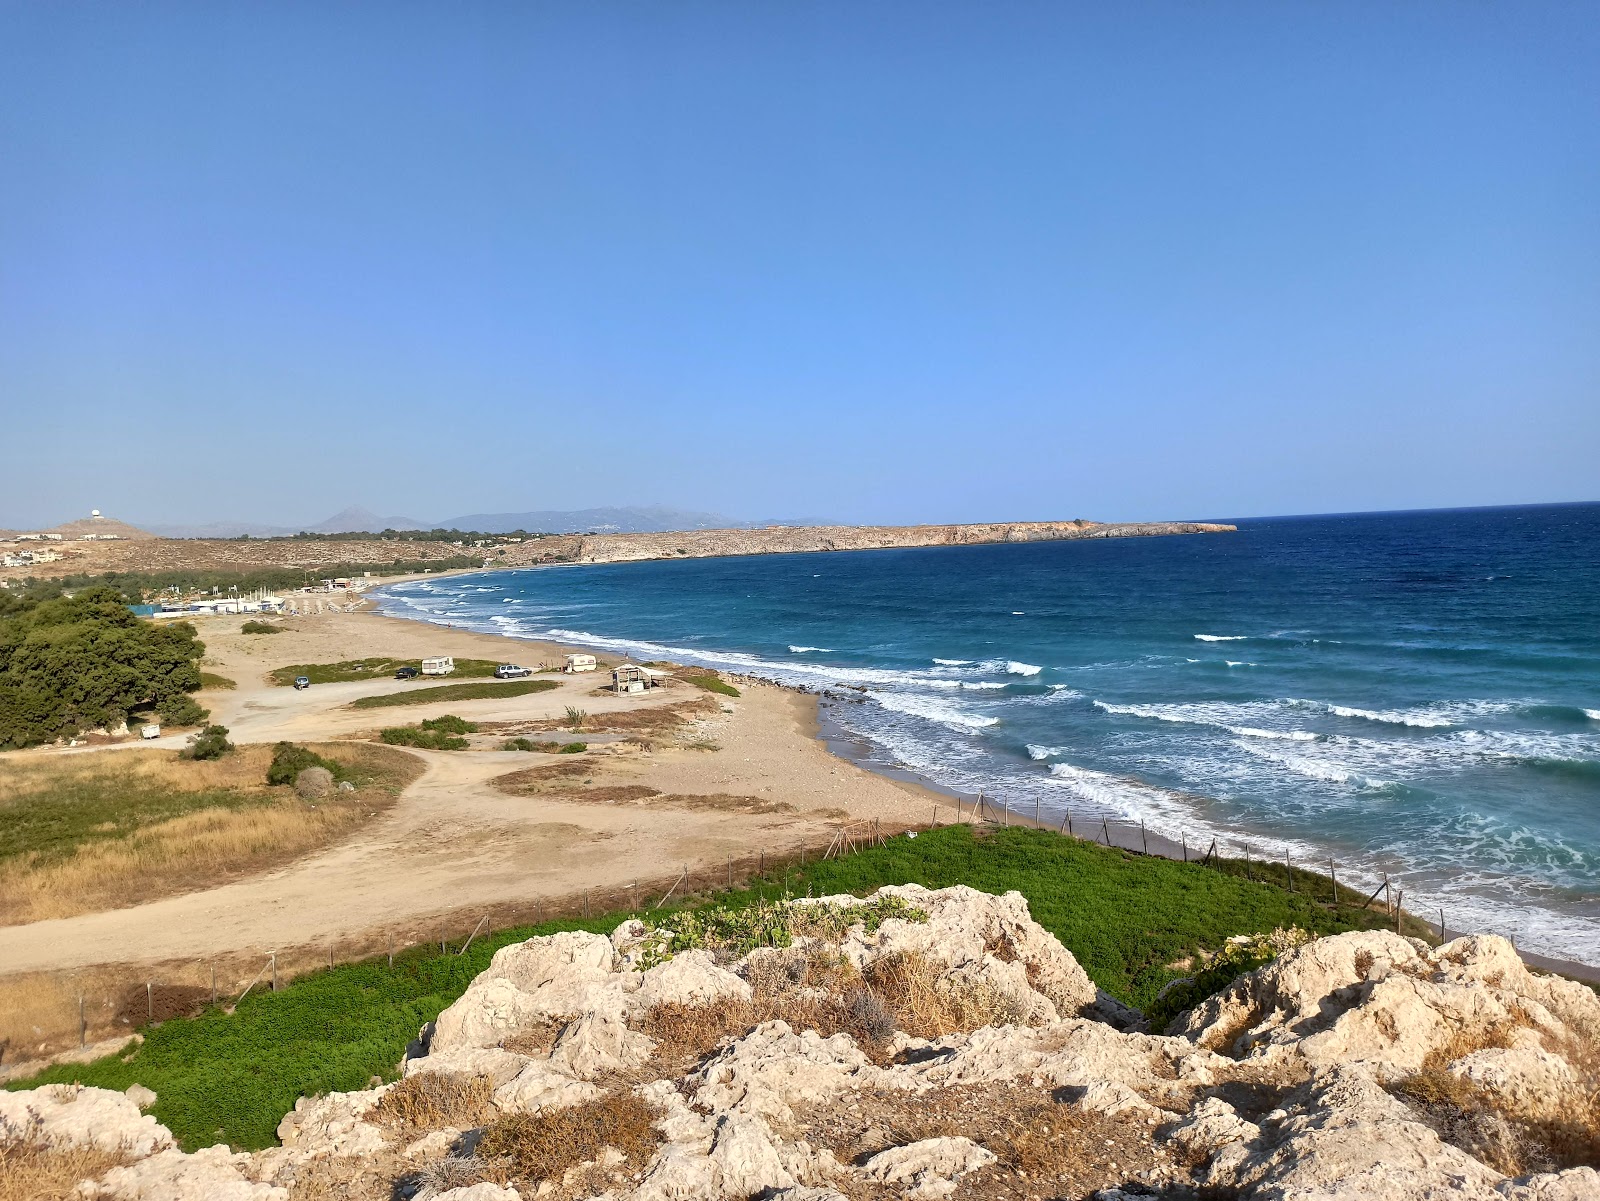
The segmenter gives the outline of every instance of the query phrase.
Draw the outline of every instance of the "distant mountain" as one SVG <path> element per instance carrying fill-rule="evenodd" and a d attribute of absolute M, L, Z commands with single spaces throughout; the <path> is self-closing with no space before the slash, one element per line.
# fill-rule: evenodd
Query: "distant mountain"
<path fill-rule="evenodd" d="M 352 506 L 318 524 L 306 527 L 304 532 L 329 534 L 359 532 L 377 532 L 385 529 L 406 530 L 425 530 L 435 528 L 437 523 L 431 524 L 404 517 L 382 517 L 360 506 Z"/>
<path fill-rule="evenodd" d="M 496 533 L 520 530 L 544 533 L 597 532 L 668 532 L 703 529 L 752 529 L 775 525 L 785 526 L 827 524 L 825 520 L 741 520 L 714 513 L 676 510 L 662 506 L 593 508 L 584 510 L 469 514 L 436 521 L 421 521 L 407 517 L 381 516 L 364 507 L 352 506 L 317 524 L 306 526 L 280 526 L 243 522 L 218 522 L 192 525 L 152 524 L 145 528 L 160 537 L 226 539 L 247 536 L 261 538 L 282 537 L 301 532 L 327 534 L 397 530 L 431 530 L 437 528 Z"/>
<path fill-rule="evenodd" d="M 94 517 L 67 522 L 39 532 L 59 534 L 66 539 L 80 539 L 90 534 L 127 540 L 148 540 L 157 536 L 152 532 L 112 518 Z"/>
<path fill-rule="evenodd" d="M 676 510 L 660 506 L 610 507 L 571 511 L 539 511 L 516 513 L 480 513 L 455 517 L 439 523 L 442 527 L 493 533 L 519 530 L 550 533 L 590 532 L 664 532 L 699 529 L 732 529 L 755 528 L 759 523 L 744 521 L 712 513 Z"/>

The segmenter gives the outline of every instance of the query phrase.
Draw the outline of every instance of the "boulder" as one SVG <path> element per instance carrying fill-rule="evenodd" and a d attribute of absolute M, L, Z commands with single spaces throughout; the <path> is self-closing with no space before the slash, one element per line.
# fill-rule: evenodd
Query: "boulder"
<path fill-rule="evenodd" d="M 860 1169 L 860 1175 L 869 1181 L 904 1186 L 906 1196 L 916 1198 L 948 1198 L 955 1190 L 955 1182 L 965 1175 L 996 1162 L 997 1156 L 966 1137 L 939 1137 L 920 1141 L 888 1149 L 871 1157 Z"/>
<path fill-rule="evenodd" d="M 172 1147 L 125 1167 L 112 1168 L 100 1180 L 80 1187 L 79 1196 L 86 1201 L 288 1201 L 289 1194 L 286 1188 L 250 1180 L 244 1175 L 251 1158 L 248 1154 L 234 1154 L 220 1144 L 188 1155 Z"/>
<path fill-rule="evenodd" d="M 124 1095 L 142 1111 L 150 1109 L 157 1102 L 157 1094 L 152 1090 L 140 1084 L 134 1083 L 124 1090 Z"/>
<path fill-rule="evenodd" d="M 53 1083 L 30 1091 L 0 1092 L 0 1121 L 20 1131 L 31 1131 L 37 1142 L 90 1147 L 109 1152 L 124 1150 L 133 1157 L 145 1157 L 174 1144 L 170 1132 L 153 1117 L 140 1112 L 139 1106 L 125 1094 L 105 1089 Z"/>

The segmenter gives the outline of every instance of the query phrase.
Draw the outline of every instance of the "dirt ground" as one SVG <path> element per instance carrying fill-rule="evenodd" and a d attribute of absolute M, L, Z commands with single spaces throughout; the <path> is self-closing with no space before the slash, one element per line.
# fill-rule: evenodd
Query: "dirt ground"
<path fill-rule="evenodd" d="M 0 983 L 10 975 L 238 955 L 309 944 L 359 941 L 360 933 L 496 905 L 540 903 L 662 878 L 683 865 L 699 873 L 732 860 L 822 843 L 845 820 L 881 819 L 887 824 L 925 824 L 944 799 L 912 785 L 877 777 L 830 755 L 815 738 L 815 707 L 811 698 L 769 686 L 745 686 L 741 699 L 713 698 L 684 683 L 640 696 L 595 695 L 608 673 L 561 677 L 554 691 L 521 696 L 369 710 L 345 708 L 357 697 L 424 686 L 390 680 L 321 685 L 300 692 L 268 683 L 265 673 L 276 666 L 364 657 L 447 654 L 537 665 L 559 663 L 563 648 L 360 613 L 288 618 L 283 635 L 241 635 L 239 618 L 207 618 L 198 623 L 208 651 L 205 669 L 235 680 L 238 688 L 200 696 L 236 743 L 342 739 L 447 713 L 517 729 L 562 721 L 568 705 L 586 710 L 602 729 L 608 712 L 637 725 L 639 711 L 699 700 L 692 723 L 649 739 L 649 747 L 623 741 L 627 733 L 581 733 L 591 751 L 570 758 L 491 749 L 505 733 L 476 737 L 470 751 L 414 751 L 428 766 L 392 807 L 340 844 L 259 876 L 126 908 L 0 929 Z M 555 789 L 502 789 L 493 779 L 558 760 L 586 766 Z M 149 744 L 19 752 L 29 758 L 73 754 L 139 754 Z M 169 735 L 156 744 L 181 745 L 183 738 Z"/>

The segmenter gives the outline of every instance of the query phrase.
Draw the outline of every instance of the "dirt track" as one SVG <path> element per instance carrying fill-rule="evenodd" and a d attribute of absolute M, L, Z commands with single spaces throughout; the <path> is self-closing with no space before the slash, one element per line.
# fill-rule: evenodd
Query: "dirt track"
<path fill-rule="evenodd" d="M 393 808 L 346 842 L 268 875 L 129 908 L 0 929 L 0 975 L 121 963 L 175 960 L 308 944 L 473 906 L 571 896 L 585 889 L 620 888 L 688 863 L 700 867 L 822 840 L 844 816 L 910 823 L 929 820 L 934 794 L 870 774 L 830 756 L 812 736 L 815 709 L 809 698 L 759 685 L 710 709 L 694 733 L 721 746 L 713 752 L 664 745 L 652 753 L 590 753 L 594 783 L 645 785 L 668 795 L 751 797 L 765 813 L 667 803 L 617 803 L 508 795 L 488 783 L 497 776 L 553 759 L 516 751 L 416 752 L 430 765 Z M 202 698 L 236 741 L 321 740 L 451 712 L 477 721 L 536 721 L 560 717 L 571 704 L 595 714 L 700 698 L 684 684 L 647 697 L 594 696 L 599 676 L 564 677 L 555 691 L 515 697 L 366 711 L 343 708 L 354 697 L 414 686 L 388 681 L 316 686 L 303 692 L 269 685 L 263 673 L 275 665 L 369 656 L 446 653 L 527 663 L 556 659 L 557 648 L 361 614 L 331 614 L 292 620 L 292 633 L 242 637 L 236 618 L 202 622 L 209 668 L 238 681 L 237 691 L 207 693 Z"/>

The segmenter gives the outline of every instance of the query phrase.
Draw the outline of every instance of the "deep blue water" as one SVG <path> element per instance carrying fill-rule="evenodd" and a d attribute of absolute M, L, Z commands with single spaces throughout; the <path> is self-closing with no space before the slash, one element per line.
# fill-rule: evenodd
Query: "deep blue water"
<path fill-rule="evenodd" d="M 383 609 L 397 615 L 714 665 L 809 685 L 865 683 L 869 703 L 832 706 L 833 719 L 875 746 L 879 755 L 957 790 L 1007 796 L 1020 806 L 1127 817 L 1193 843 L 1206 831 L 1304 857 L 1336 855 L 1353 877 L 1393 872 L 1418 906 L 1446 907 L 1450 926 L 1507 932 L 1532 949 L 1600 962 L 1600 504 L 1241 521 L 1238 534 L 674 561 L 498 572 L 386 588 Z"/>

